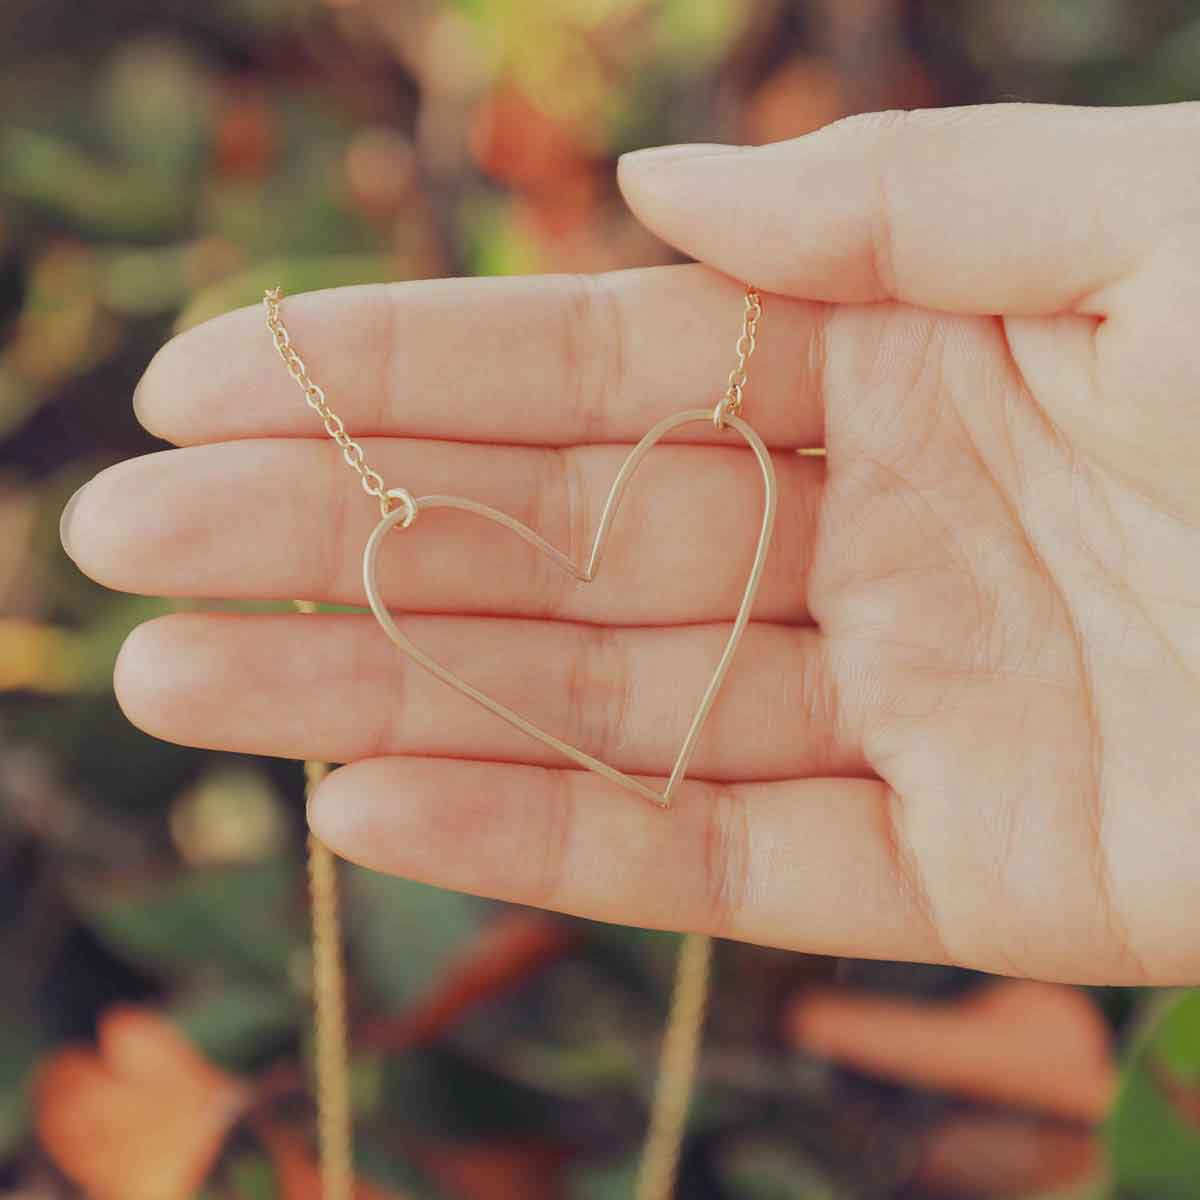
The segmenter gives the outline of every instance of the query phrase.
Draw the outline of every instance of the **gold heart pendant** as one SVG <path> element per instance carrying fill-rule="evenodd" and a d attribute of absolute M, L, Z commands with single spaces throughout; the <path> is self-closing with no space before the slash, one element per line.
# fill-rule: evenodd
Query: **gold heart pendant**
<path fill-rule="evenodd" d="M 531 529 L 507 514 L 471 499 L 447 495 L 431 495 L 415 498 L 400 488 L 386 493 L 399 504 L 383 516 L 368 539 L 363 554 L 363 582 L 371 610 L 387 636 L 409 659 L 514 727 L 559 752 L 562 756 L 663 807 L 669 807 L 676 788 L 683 781 L 702 729 L 748 623 L 770 545 L 777 502 L 776 479 L 770 455 L 757 433 L 740 416 L 724 414 L 723 425 L 737 431 L 754 453 L 762 473 L 764 496 L 760 533 L 742 599 L 723 650 L 697 708 L 664 789 L 660 792 L 552 735 L 471 685 L 420 649 L 397 626 L 379 591 L 376 574 L 378 553 L 385 535 L 398 525 L 407 528 L 422 510 L 438 508 L 458 509 L 492 520 L 526 541 L 583 584 L 594 579 L 626 485 L 648 452 L 668 433 L 686 424 L 714 421 L 713 410 L 686 410 L 666 418 L 649 430 L 624 461 L 607 496 L 586 566 L 581 567 Z"/>

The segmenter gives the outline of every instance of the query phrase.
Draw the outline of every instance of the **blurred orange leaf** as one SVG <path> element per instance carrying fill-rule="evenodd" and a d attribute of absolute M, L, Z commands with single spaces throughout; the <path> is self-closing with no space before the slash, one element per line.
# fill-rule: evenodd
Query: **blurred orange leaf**
<path fill-rule="evenodd" d="M 772 73 L 750 96 L 742 117 L 744 141 L 756 144 L 784 140 L 811 132 L 845 115 L 848 101 L 842 79 L 832 61 L 814 56 L 803 55 L 790 60 Z"/>
<path fill-rule="evenodd" d="M 215 166 L 219 174 L 228 178 L 260 178 L 270 170 L 275 153 L 276 135 L 274 117 L 264 97 L 254 92 L 232 88 L 217 121 L 214 144 Z"/>
<path fill-rule="evenodd" d="M 109 1011 L 101 1021 L 97 1051 L 70 1047 L 51 1056 L 38 1072 L 34 1093 L 36 1128 L 43 1145 L 61 1170 L 96 1200 L 185 1200 L 194 1195 L 208 1174 L 230 1127 L 247 1108 L 251 1090 L 207 1062 L 169 1021 L 146 1009 L 121 1008 Z"/>
<path fill-rule="evenodd" d="M 495 999 L 526 981 L 529 977 L 566 953 L 573 937 L 563 922 L 530 911 L 512 910 L 492 921 L 445 969 L 432 988 L 401 1014 L 369 1024 L 360 1032 L 363 1042 L 376 1048 L 394 1051 L 434 1040 L 475 1007 Z"/>
<path fill-rule="evenodd" d="M 1098 1137 L 1090 1130 L 1066 1127 L 1027 1117 L 1003 1116 L 952 1117 L 936 1127 L 922 1147 L 914 1179 L 928 1193 L 996 1200 L 1034 1196 L 1050 1190 L 1078 1186 L 1096 1177 L 1103 1162 Z"/>
<path fill-rule="evenodd" d="M 923 1003 L 901 998 L 826 991 L 805 994 L 793 1007 L 787 1024 L 793 1039 L 804 1048 L 859 1070 L 901 1082 L 947 1091 L 981 1100 L 1024 1107 L 1072 1119 L 1098 1121 L 1105 1115 L 1114 1095 L 1116 1076 L 1108 1029 L 1100 1013 L 1084 993 L 1068 986 L 1005 980 L 949 1002 Z"/>
<path fill-rule="evenodd" d="M 553 185 L 527 192 L 519 203 L 524 214 L 529 217 L 538 233 L 554 242 L 571 234 L 588 228 L 589 222 L 597 207 L 598 194 L 597 181 L 591 173 L 581 173 L 566 176 Z"/>
<path fill-rule="evenodd" d="M 516 86 L 501 86 L 483 98 L 475 111 L 470 132 L 470 149 L 481 170 L 498 181 L 520 191 L 555 185 L 587 168 L 588 156 L 573 131 L 549 115 Z"/>
<path fill-rule="evenodd" d="M 538 1143 L 455 1146 L 421 1149 L 416 1156 L 435 1182 L 459 1200 L 551 1200 L 560 1200 L 565 1194 L 565 1167 L 570 1154 L 564 1147 Z"/>
<path fill-rule="evenodd" d="M 344 158 L 344 173 L 349 194 L 368 217 L 379 220 L 393 218 L 402 210 L 417 184 L 415 156 L 411 142 L 397 131 L 384 126 L 371 126 L 356 132 L 348 145 Z"/>

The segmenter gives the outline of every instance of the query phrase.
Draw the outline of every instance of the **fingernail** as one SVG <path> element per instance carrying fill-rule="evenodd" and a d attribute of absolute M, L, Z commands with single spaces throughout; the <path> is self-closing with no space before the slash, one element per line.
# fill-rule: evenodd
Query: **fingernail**
<path fill-rule="evenodd" d="M 338 853 L 352 855 L 356 845 L 363 840 L 363 808 L 347 798 L 336 782 L 330 785 L 329 780 L 337 772 L 332 772 L 310 794 L 306 808 L 306 819 L 311 832 L 328 847 Z"/>
<path fill-rule="evenodd" d="M 144 429 L 149 429 L 146 417 L 143 386 L 145 377 L 144 374 L 135 386 L 132 397 L 132 407 L 135 418 Z"/>
<path fill-rule="evenodd" d="M 722 156 L 738 152 L 742 147 L 731 145 L 712 143 L 685 143 L 646 148 L 628 152 L 620 157 L 619 163 L 622 167 L 631 166 L 638 168 L 691 159 Z"/>
<path fill-rule="evenodd" d="M 80 498 L 88 486 L 87 482 L 72 494 L 63 509 L 60 518 L 60 541 L 65 552 L 74 562 L 74 556 L 70 543 L 70 526 Z"/>

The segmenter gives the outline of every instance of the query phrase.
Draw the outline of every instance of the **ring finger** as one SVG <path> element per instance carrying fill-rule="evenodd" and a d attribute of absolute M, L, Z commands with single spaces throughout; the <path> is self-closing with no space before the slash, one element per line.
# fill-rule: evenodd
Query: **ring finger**
<path fill-rule="evenodd" d="M 245 615 L 188 613 L 152 620 L 131 634 L 117 663 L 116 686 L 122 706 L 134 724 L 166 740 L 224 750 L 343 762 L 384 755 L 414 755 L 564 765 L 558 754 L 448 687 L 387 645 L 371 617 L 352 615 Z M 402 621 L 404 632 L 443 665 L 550 733 L 628 773 L 667 776 L 729 632 L 726 623 L 667 629 L 605 629 L 571 623 L 416 616 Z M 823 639 L 815 629 L 751 624 L 700 739 L 690 774 L 711 779 L 770 779 L 804 775 L 867 774 L 853 715 L 855 698 L 838 695 Z"/>

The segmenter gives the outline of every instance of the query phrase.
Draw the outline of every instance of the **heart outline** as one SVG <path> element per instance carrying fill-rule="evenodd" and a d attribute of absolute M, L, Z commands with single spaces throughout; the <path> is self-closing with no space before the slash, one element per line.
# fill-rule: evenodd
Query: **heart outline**
<path fill-rule="evenodd" d="M 401 631 L 379 592 L 376 574 L 377 557 L 384 536 L 398 525 L 407 527 L 423 509 L 446 508 L 469 512 L 501 525 L 533 546 L 581 583 L 594 580 L 626 486 L 648 452 L 668 433 L 686 424 L 713 420 L 713 410 L 695 409 L 673 414 L 654 425 L 628 454 L 610 487 L 586 564 L 583 568 L 515 517 L 485 504 L 459 496 L 435 494 L 414 498 L 403 492 L 404 504 L 383 515 L 366 542 L 362 562 L 363 584 L 372 613 L 391 642 L 414 663 L 520 731 L 557 751 L 569 760 L 665 808 L 670 806 L 673 794 L 684 778 L 703 728 L 748 623 L 769 550 L 777 505 L 777 488 L 774 467 L 767 448 L 752 427 L 736 414 L 723 414 L 723 425 L 738 432 L 756 457 L 763 479 L 763 513 L 755 553 L 740 604 L 724 647 L 693 716 L 667 782 L 661 792 L 546 731 L 469 683 L 425 652 Z"/>

